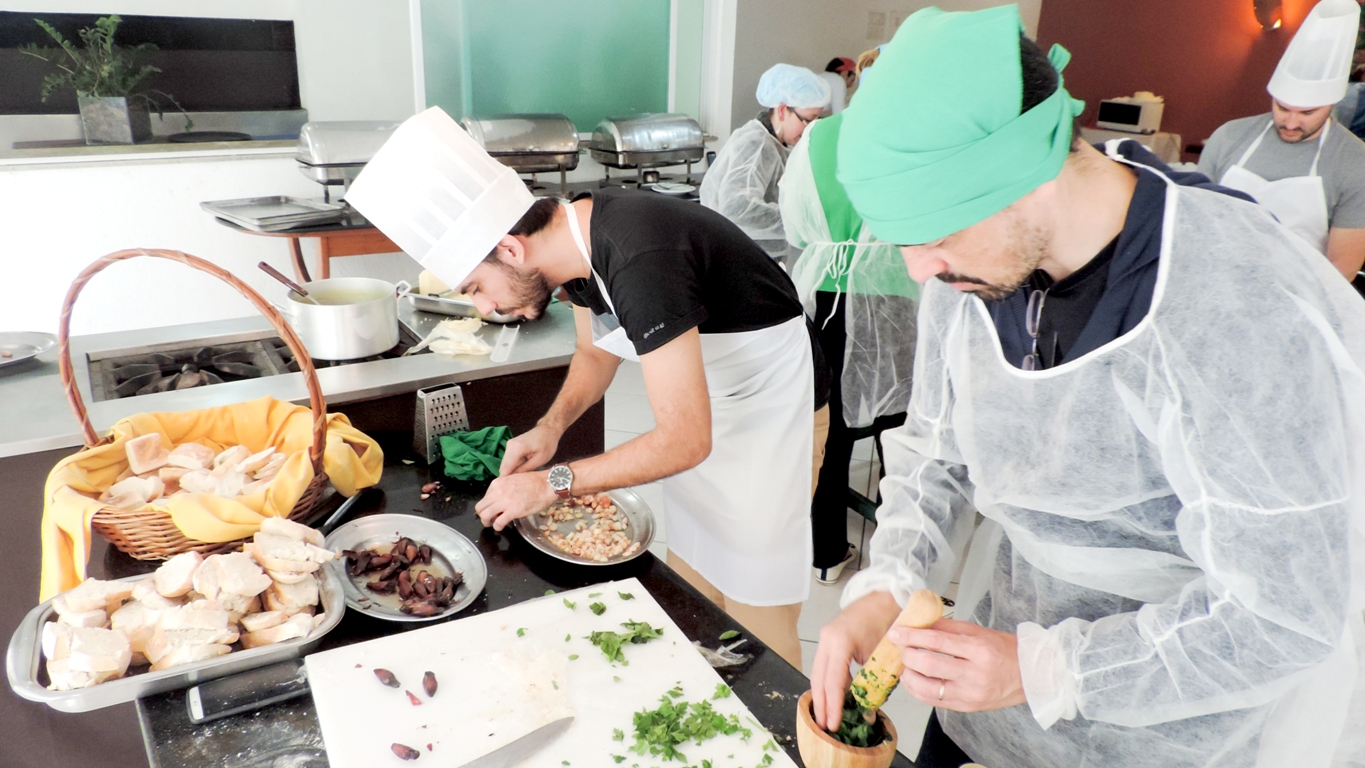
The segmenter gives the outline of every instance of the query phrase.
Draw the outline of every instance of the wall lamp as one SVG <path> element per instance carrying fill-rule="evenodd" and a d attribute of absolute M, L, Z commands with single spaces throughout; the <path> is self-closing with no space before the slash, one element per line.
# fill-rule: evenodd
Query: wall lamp
<path fill-rule="evenodd" d="M 1282 0 L 1253 0 L 1253 8 L 1256 19 L 1264 31 L 1268 31 L 1280 28 L 1283 22 L 1283 15 Z"/>

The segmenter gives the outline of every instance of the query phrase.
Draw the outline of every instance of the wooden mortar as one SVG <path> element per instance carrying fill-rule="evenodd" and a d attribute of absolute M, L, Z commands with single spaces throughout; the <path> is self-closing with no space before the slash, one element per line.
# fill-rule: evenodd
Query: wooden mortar
<path fill-rule="evenodd" d="M 898 739 L 894 724 L 878 709 L 877 716 L 885 732 L 885 739 L 874 747 L 857 747 L 840 742 L 814 721 L 811 692 L 807 691 L 799 698 L 796 731 L 798 750 L 803 762 L 807 768 L 888 768 L 896 755 Z"/>

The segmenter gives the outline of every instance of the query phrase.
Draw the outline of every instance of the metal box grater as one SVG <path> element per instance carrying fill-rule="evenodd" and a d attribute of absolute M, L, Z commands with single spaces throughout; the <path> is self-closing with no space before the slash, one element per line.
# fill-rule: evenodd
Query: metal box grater
<path fill-rule="evenodd" d="M 469 429 L 469 422 L 461 387 L 455 384 L 443 384 L 417 390 L 414 429 L 414 452 L 425 457 L 428 464 L 435 463 L 441 454 L 438 438 L 443 435 Z"/>

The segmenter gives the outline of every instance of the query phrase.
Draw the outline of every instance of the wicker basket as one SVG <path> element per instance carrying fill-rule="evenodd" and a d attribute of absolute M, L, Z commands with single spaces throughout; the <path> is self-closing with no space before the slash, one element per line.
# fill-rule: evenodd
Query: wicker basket
<path fill-rule="evenodd" d="M 81 426 L 85 445 L 93 448 L 112 440 L 111 435 L 101 438 L 96 434 L 75 380 L 69 347 L 70 317 L 76 298 L 93 276 L 114 263 L 138 257 L 160 258 L 174 261 L 210 274 L 227 283 L 251 302 L 270 322 L 294 354 L 307 385 L 313 418 L 313 442 L 308 452 L 315 476 L 288 516 L 292 521 L 309 517 L 323 499 L 327 481 L 323 466 L 326 431 L 325 403 L 313 364 L 302 342 L 276 309 L 250 287 L 225 270 L 205 260 L 177 251 L 145 249 L 133 249 L 115 252 L 98 259 L 78 275 L 67 292 L 62 309 L 58 336 L 60 373 L 68 400 Z M 177 528 L 169 514 L 150 508 L 131 510 L 103 506 L 93 517 L 92 528 L 120 550 L 139 560 L 166 559 L 186 551 L 196 551 L 206 555 L 239 549 L 243 541 L 205 542 L 189 539 Z"/>

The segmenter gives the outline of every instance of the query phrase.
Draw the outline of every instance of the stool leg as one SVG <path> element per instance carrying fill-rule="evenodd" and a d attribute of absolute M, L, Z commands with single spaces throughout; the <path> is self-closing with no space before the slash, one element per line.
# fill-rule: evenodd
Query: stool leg
<path fill-rule="evenodd" d="M 289 240 L 291 252 L 291 257 L 296 277 L 300 283 L 306 283 L 311 281 L 303 256 L 301 247 L 300 238 L 290 236 Z"/>
<path fill-rule="evenodd" d="M 331 250 L 329 247 L 329 238 L 325 237 L 318 238 L 319 247 L 318 268 L 320 275 L 320 279 L 328 279 L 330 276 L 330 266 Z"/>

